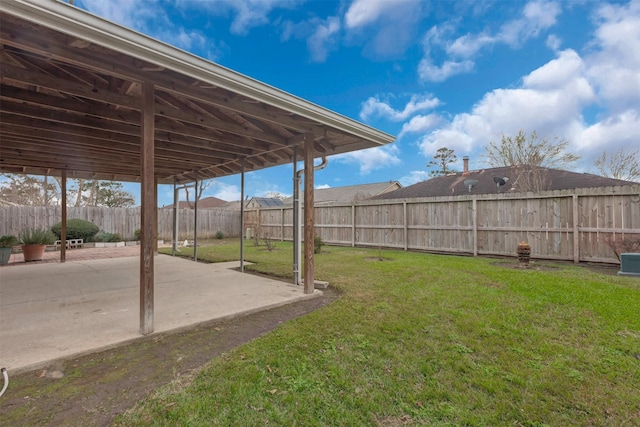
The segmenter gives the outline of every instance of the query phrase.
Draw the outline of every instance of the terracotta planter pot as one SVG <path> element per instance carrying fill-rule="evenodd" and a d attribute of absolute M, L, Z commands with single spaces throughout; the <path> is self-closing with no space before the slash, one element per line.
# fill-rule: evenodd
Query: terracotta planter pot
<path fill-rule="evenodd" d="M 42 244 L 31 244 L 29 245 L 22 245 L 22 249 L 25 262 L 42 260 L 43 258 L 46 247 L 46 245 Z"/>

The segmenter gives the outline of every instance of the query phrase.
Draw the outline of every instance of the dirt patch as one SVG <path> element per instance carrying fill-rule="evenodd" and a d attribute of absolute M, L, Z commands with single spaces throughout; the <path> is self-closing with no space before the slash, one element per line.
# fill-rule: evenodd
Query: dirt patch
<path fill-rule="evenodd" d="M 521 270 L 549 271 L 557 270 L 559 267 L 556 266 L 539 264 L 534 262 L 530 262 L 529 264 L 522 264 L 518 262 L 496 262 L 492 264 L 499 267 Z"/>
<path fill-rule="evenodd" d="M 3 425 L 26 425 L 105 426 L 110 424 L 114 417 L 132 407 L 156 389 L 176 379 L 190 378 L 209 360 L 269 332 L 284 322 L 306 314 L 330 303 L 339 297 L 333 289 L 325 289 L 321 297 L 294 303 L 231 320 L 210 323 L 179 332 L 162 334 L 140 339 L 128 345 L 56 363 L 43 369 L 10 376 L 9 388 L 0 399 L 0 416 Z"/>
<path fill-rule="evenodd" d="M 556 270 L 562 267 L 562 264 L 569 265 L 577 265 L 570 262 L 557 261 L 556 265 L 545 263 L 535 262 L 531 262 L 527 265 L 522 265 L 516 261 L 504 261 L 492 263 L 492 264 L 499 267 L 523 270 L 532 270 L 551 271 Z M 620 268 L 619 264 L 603 263 L 580 263 L 579 266 L 588 270 L 594 273 L 608 275 L 617 275 Z"/>

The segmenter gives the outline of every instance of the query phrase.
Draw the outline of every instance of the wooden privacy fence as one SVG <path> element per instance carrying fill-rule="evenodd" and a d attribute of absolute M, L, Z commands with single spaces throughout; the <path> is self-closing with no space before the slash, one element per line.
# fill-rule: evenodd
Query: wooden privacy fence
<path fill-rule="evenodd" d="M 140 228 L 140 208 L 74 207 L 69 207 L 66 212 L 69 219 L 76 218 L 90 221 L 106 232 L 119 234 L 123 239 L 133 239 L 135 230 Z M 19 207 L 0 207 L 0 235 L 17 235 L 23 228 L 49 228 L 54 224 L 61 221 L 61 207 L 41 207 L 21 206 Z M 213 238 L 219 230 L 225 236 L 240 236 L 240 211 L 235 211 L 219 209 L 203 209 L 198 211 L 197 225 L 199 238 Z M 178 209 L 178 240 L 193 239 L 194 231 L 194 211 L 189 209 Z M 171 240 L 173 227 L 173 209 L 158 209 L 158 239 Z"/>
<path fill-rule="evenodd" d="M 618 262 L 615 254 L 605 240 L 623 237 L 640 237 L 640 186 L 631 186 L 551 191 L 542 193 L 477 195 L 417 199 L 373 201 L 315 207 L 315 233 L 327 244 L 392 248 L 411 250 L 480 255 L 498 255 L 515 256 L 519 241 L 527 241 L 531 246 L 532 257 L 548 259 L 600 262 Z M 283 240 L 293 240 L 293 215 L 291 206 L 247 211 L 245 215 L 245 226 L 261 237 Z"/>

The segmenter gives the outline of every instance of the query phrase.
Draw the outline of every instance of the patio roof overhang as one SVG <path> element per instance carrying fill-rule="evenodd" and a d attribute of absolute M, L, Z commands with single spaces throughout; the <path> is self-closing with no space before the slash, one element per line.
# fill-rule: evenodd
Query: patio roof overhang
<path fill-rule="evenodd" d="M 180 183 L 235 174 L 293 162 L 293 146 L 302 146 L 305 140 L 313 139 L 314 157 L 333 155 L 383 145 L 393 141 L 394 137 L 280 90 L 101 18 L 66 3 L 52 0 L 4 0 L 0 5 L 1 77 L 0 96 L 0 171 L 42 175 L 61 175 L 63 170 L 68 177 L 125 181 L 141 181 L 141 141 L 143 112 L 150 102 L 143 100 L 143 85 L 153 85 L 154 142 L 154 178 L 159 183 Z"/>

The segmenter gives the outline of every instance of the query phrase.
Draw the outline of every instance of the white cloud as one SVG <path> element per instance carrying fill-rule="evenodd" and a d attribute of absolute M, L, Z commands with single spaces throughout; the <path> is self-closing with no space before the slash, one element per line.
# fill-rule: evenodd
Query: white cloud
<path fill-rule="evenodd" d="M 370 24 L 374 22 L 383 15 L 386 10 L 397 5 L 387 0 L 354 0 L 345 15 L 345 25 L 350 29 L 359 27 Z"/>
<path fill-rule="evenodd" d="M 286 41 L 291 38 L 302 39 L 306 39 L 307 45 L 311 58 L 315 62 L 324 62 L 330 52 L 336 48 L 340 40 L 341 32 L 341 20 L 337 17 L 331 16 L 324 19 L 314 17 L 310 19 L 296 23 L 289 21 L 282 22 L 282 29 L 281 40 Z"/>
<path fill-rule="evenodd" d="M 479 51 L 486 46 L 495 42 L 495 38 L 484 33 L 476 35 L 465 35 L 457 39 L 452 43 L 446 47 L 447 53 L 455 57 L 462 58 L 469 58 L 474 56 Z"/>
<path fill-rule="evenodd" d="M 205 192 L 204 198 L 209 195 L 227 201 L 235 201 L 240 200 L 241 196 L 241 191 L 237 185 L 228 184 L 217 180 L 215 180 L 211 186 Z"/>
<path fill-rule="evenodd" d="M 629 150 L 638 148 L 638 134 L 640 130 L 640 113 L 636 110 L 631 110 L 609 117 L 586 128 L 577 135 L 575 146 L 581 152 L 588 152 L 592 158 L 604 151 L 611 152 L 626 146 Z"/>
<path fill-rule="evenodd" d="M 422 15 L 423 4 L 422 0 L 354 0 L 347 10 L 344 16 L 344 24 L 350 39 L 363 42 L 365 55 L 377 58 L 387 58 L 398 57 L 414 42 L 418 23 Z"/>
<path fill-rule="evenodd" d="M 203 10 L 209 13 L 219 15 L 226 15 L 230 12 L 234 15 L 230 27 L 230 31 L 235 34 L 243 35 L 247 34 L 249 30 L 255 27 L 270 23 L 270 15 L 274 10 L 279 8 L 288 9 L 294 8 L 301 0 L 225 0 L 209 1 L 205 0 L 201 1 L 185 0 L 178 2 L 186 8 L 188 7 L 196 13 L 202 13 Z"/>
<path fill-rule="evenodd" d="M 597 50 L 584 59 L 588 66 L 588 74 L 594 83 L 599 96 L 609 109 L 617 113 L 623 112 L 629 109 L 639 109 L 640 89 L 640 1 L 633 1 L 624 6 L 605 5 L 599 9 L 598 20 L 600 24 L 593 45 Z"/>
<path fill-rule="evenodd" d="M 203 56 L 214 61 L 219 55 L 222 43 L 218 44 L 211 40 L 204 34 L 198 30 L 188 29 L 175 24 L 176 20 L 169 17 L 163 7 L 158 4 L 159 0 L 133 0 L 118 2 L 111 0 L 94 0 L 77 3 L 90 12 L 121 25 L 135 30 L 169 44 L 188 51 L 196 51 L 205 52 Z"/>
<path fill-rule="evenodd" d="M 420 95 L 413 95 L 409 101 L 402 110 L 397 110 L 392 107 L 389 102 L 381 100 L 380 96 L 371 97 L 363 103 L 360 113 L 360 118 L 365 121 L 374 116 L 379 116 L 394 121 L 400 121 L 405 120 L 409 117 L 418 112 L 435 108 L 440 104 L 439 100 L 430 94 L 422 94 Z"/>
<path fill-rule="evenodd" d="M 322 184 L 321 185 L 317 185 L 316 184 L 315 189 L 327 189 L 332 187 L 328 184 Z"/>
<path fill-rule="evenodd" d="M 558 57 L 550 61 L 532 72 L 523 78 L 524 87 L 540 90 L 562 90 L 563 87 L 577 80 L 587 82 L 583 76 L 584 65 L 581 57 L 573 50 L 569 49 L 558 53 Z"/>
<path fill-rule="evenodd" d="M 413 117 L 407 122 L 403 124 L 402 129 L 398 136 L 399 139 L 406 134 L 411 133 L 424 133 L 442 123 L 442 119 L 439 115 L 435 114 L 430 114 L 428 115 L 417 115 Z"/>
<path fill-rule="evenodd" d="M 501 41 L 511 46 L 519 46 L 527 40 L 538 36 L 542 31 L 554 26 L 561 11 L 559 4 L 551 1 L 531 1 L 525 5 L 521 18 L 509 22 L 503 25 L 496 36 L 496 39 Z"/>
<path fill-rule="evenodd" d="M 425 181 L 425 180 L 429 179 L 429 173 L 426 171 L 419 170 L 417 171 L 412 171 L 407 175 L 400 178 L 399 181 L 404 187 L 409 186 L 419 182 Z"/>
<path fill-rule="evenodd" d="M 321 62 L 325 61 L 329 51 L 336 43 L 336 37 L 339 33 L 340 29 L 340 20 L 336 17 L 330 17 L 325 20 L 320 21 L 316 21 L 316 25 L 315 30 L 311 36 L 307 39 L 307 45 L 313 60 L 317 62 Z"/>
<path fill-rule="evenodd" d="M 453 61 L 446 61 L 440 66 L 433 65 L 430 60 L 425 58 L 420 61 L 418 68 L 418 74 L 421 80 L 432 82 L 441 82 L 446 80 L 452 76 L 465 73 L 472 71 L 475 65 L 473 61 L 467 60 L 459 62 Z"/>
<path fill-rule="evenodd" d="M 546 42 L 547 47 L 548 47 L 553 50 L 556 51 L 559 49 L 562 44 L 562 40 L 557 36 L 552 34 L 547 37 Z"/>
<path fill-rule="evenodd" d="M 640 132 L 640 22 L 640 1 L 636 0 L 624 5 L 605 5 L 599 8 L 596 20 L 597 28 L 585 54 L 581 55 L 572 49 L 558 51 L 555 58 L 524 76 L 520 87 L 494 90 L 484 95 L 469 112 L 456 115 L 448 124 L 433 131 L 419 140 L 420 152 L 427 157 L 432 156 L 438 148 L 445 146 L 455 150 L 458 155 L 477 153 L 490 141 L 499 139 L 502 133 L 509 135 L 521 130 L 528 132 L 535 130 L 541 137 L 566 139 L 571 143 L 569 150 L 583 156 L 583 164 L 588 164 L 603 151 L 616 151 L 620 149 L 634 149 L 637 145 L 637 136 Z M 536 29 L 553 24 L 556 11 L 546 15 L 540 10 L 533 8 L 530 15 L 538 17 L 537 25 L 532 25 L 529 33 L 534 34 Z M 550 37 L 546 42 L 554 47 L 559 46 L 559 40 Z"/>
<path fill-rule="evenodd" d="M 525 5 L 521 17 L 509 21 L 504 24 L 492 35 L 490 31 L 485 30 L 477 34 L 468 34 L 452 39 L 457 25 L 451 21 L 433 27 L 427 31 L 423 37 L 424 58 L 418 64 L 418 74 L 421 81 L 436 82 L 443 82 L 452 76 L 472 72 L 475 67 L 474 57 L 480 54 L 481 50 L 499 43 L 503 43 L 515 48 L 522 45 L 526 41 L 537 36 L 543 31 L 555 25 L 557 18 L 561 11 L 560 7 L 556 2 L 538 1 L 531 1 Z M 437 51 L 442 51 L 446 54 L 444 59 L 440 61 L 435 61 Z"/>
<path fill-rule="evenodd" d="M 398 149 L 396 145 L 387 145 L 382 147 L 378 147 L 352 152 L 342 154 L 334 156 L 333 159 L 339 162 L 350 164 L 355 164 L 359 165 L 360 174 L 365 175 L 375 170 L 382 169 L 391 166 L 396 166 L 402 163 L 402 162 L 398 156 Z"/>
<path fill-rule="evenodd" d="M 497 89 L 488 93 L 475 105 L 470 113 L 460 114 L 454 117 L 450 124 L 428 135 L 419 142 L 421 153 L 427 156 L 433 155 L 437 149 L 443 146 L 454 149 L 459 153 L 468 153 L 500 137 L 502 133 L 509 135 L 516 133 L 521 129 L 528 133 L 535 130 L 542 136 L 560 135 L 565 136 L 574 134 L 582 125 L 581 109 L 595 101 L 593 89 L 584 75 L 584 67 L 580 57 L 574 51 L 568 50 L 559 53 L 557 58 L 540 67 L 524 77 L 522 87 L 513 89 Z"/>

